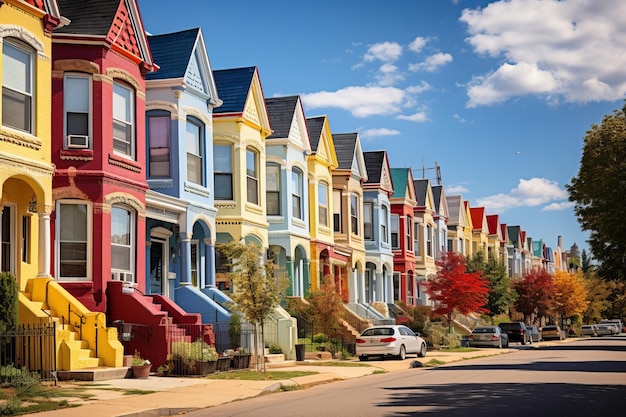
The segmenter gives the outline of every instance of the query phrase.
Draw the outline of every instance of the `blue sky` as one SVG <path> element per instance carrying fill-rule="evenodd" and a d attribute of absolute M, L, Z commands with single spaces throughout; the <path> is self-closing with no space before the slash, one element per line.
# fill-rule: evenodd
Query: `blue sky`
<path fill-rule="evenodd" d="M 439 164 L 447 195 L 460 194 L 474 206 L 486 206 L 488 214 L 498 214 L 502 223 L 521 226 L 533 239 L 541 239 L 554 248 L 560 234 L 566 249 L 574 242 L 586 249 L 587 233 L 581 231 L 564 187 L 578 172 L 584 135 L 593 123 L 599 124 L 604 116 L 623 106 L 626 90 L 626 2 L 622 0 L 542 0 L 479 1 L 451 0 L 342 0 L 306 2 L 241 0 L 237 2 L 138 0 L 146 31 L 156 35 L 197 27 L 202 29 L 213 70 L 257 65 L 265 97 L 302 95 L 306 117 L 328 114 L 332 133 L 359 132 L 364 150 L 387 149 L 392 167 L 412 167 L 416 178 L 435 178 L 434 165 Z"/>

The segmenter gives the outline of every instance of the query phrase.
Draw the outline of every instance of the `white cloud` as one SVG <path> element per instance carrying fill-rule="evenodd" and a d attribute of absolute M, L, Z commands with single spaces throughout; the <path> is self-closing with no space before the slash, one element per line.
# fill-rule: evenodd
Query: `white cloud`
<path fill-rule="evenodd" d="M 420 53 L 428 41 L 428 39 L 423 37 L 417 37 L 408 45 L 408 49 L 416 53 Z"/>
<path fill-rule="evenodd" d="M 308 108 L 326 108 L 331 107 L 343 109 L 352 113 L 353 117 L 366 117 L 376 115 L 385 115 L 399 113 L 403 102 L 406 98 L 407 94 L 404 90 L 393 87 L 381 87 L 375 86 L 369 87 L 351 86 L 332 92 L 324 91 L 301 95 L 304 106 Z"/>
<path fill-rule="evenodd" d="M 363 139 L 369 139 L 377 137 L 390 136 L 396 136 L 400 134 L 400 131 L 394 129 L 382 128 L 376 128 L 374 129 L 366 129 L 360 132 L 359 137 Z"/>
<path fill-rule="evenodd" d="M 418 85 L 412 86 L 410 86 L 405 89 L 408 93 L 415 94 L 419 94 L 432 88 L 427 82 L 423 81 Z"/>
<path fill-rule="evenodd" d="M 462 123 L 466 123 L 466 119 L 462 118 L 458 113 L 455 113 L 451 116 L 459 122 Z"/>
<path fill-rule="evenodd" d="M 365 62 L 371 62 L 377 60 L 384 62 L 393 62 L 397 60 L 402 54 L 402 46 L 395 42 L 381 42 L 373 45 L 369 47 L 367 52 L 364 57 Z"/>
<path fill-rule="evenodd" d="M 626 56 L 623 52 L 626 48 L 626 2 L 619 0 L 587 1 L 577 0 L 558 1 L 554 0 L 501 0 L 492 2 L 488 7 L 463 10 L 460 20 L 467 25 L 469 36 L 466 40 L 474 49 L 475 53 L 499 59 L 502 63 L 490 73 L 475 77 L 468 87 L 469 107 L 499 103 L 515 96 L 536 95 L 551 102 L 561 100 L 569 102 L 608 101 L 620 100 L 626 94 Z"/>
<path fill-rule="evenodd" d="M 418 111 L 418 112 L 411 115 L 397 115 L 396 119 L 409 121 L 414 122 L 424 122 L 428 120 L 428 119 L 427 115 L 425 111 Z"/>
<path fill-rule="evenodd" d="M 489 210 L 501 213 L 508 209 L 518 207 L 533 207 L 555 201 L 567 199 L 568 195 L 566 191 L 560 188 L 557 182 L 551 181 L 544 178 L 532 178 L 528 180 L 520 179 L 518 185 L 507 194 L 499 194 L 477 199 L 478 206 L 486 206 Z"/>
<path fill-rule="evenodd" d="M 409 70 L 416 72 L 418 71 L 435 72 L 441 67 L 453 61 L 452 55 L 445 53 L 437 53 L 427 57 L 424 62 L 413 64 L 409 64 Z"/>
<path fill-rule="evenodd" d="M 398 72 L 398 68 L 394 65 L 389 63 L 384 63 L 379 69 L 379 73 L 376 77 L 380 86 L 391 86 L 404 79 L 404 76 Z"/>
<path fill-rule="evenodd" d="M 465 186 L 461 185 L 453 185 L 451 186 L 446 186 L 445 193 L 449 195 L 467 193 L 470 191 Z"/>
<path fill-rule="evenodd" d="M 552 203 L 542 208 L 541 211 L 560 211 L 568 209 L 574 206 L 574 204 L 575 203 L 567 201 L 569 202 L 553 203 Z"/>

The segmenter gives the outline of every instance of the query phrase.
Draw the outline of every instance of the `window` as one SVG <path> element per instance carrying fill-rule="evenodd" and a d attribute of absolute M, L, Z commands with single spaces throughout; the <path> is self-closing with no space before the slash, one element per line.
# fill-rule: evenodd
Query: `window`
<path fill-rule="evenodd" d="M 199 253 L 200 253 L 199 242 L 198 240 L 192 240 L 190 243 L 190 258 L 191 278 L 191 282 L 194 287 L 199 287 L 199 264 L 200 260 Z"/>
<path fill-rule="evenodd" d="M 350 220 L 352 228 L 352 233 L 356 235 L 360 234 L 359 231 L 359 196 L 353 193 L 350 197 Z"/>
<path fill-rule="evenodd" d="M 328 226 L 328 187 L 326 183 L 319 183 L 318 186 L 319 221 L 319 224 L 323 226 Z"/>
<path fill-rule="evenodd" d="M 414 247 L 414 252 L 415 256 L 421 256 L 421 251 L 419 239 L 420 237 L 420 223 L 416 222 L 414 224 L 414 243 L 413 241 Z"/>
<path fill-rule="evenodd" d="M 63 95 L 64 103 L 64 116 L 66 139 L 65 148 L 90 148 L 90 105 L 91 101 L 90 88 L 90 77 L 76 74 L 66 74 L 64 80 L 64 91 Z"/>
<path fill-rule="evenodd" d="M 281 169 L 278 164 L 269 163 L 266 167 L 266 205 L 267 215 L 281 215 L 280 189 L 280 173 Z"/>
<path fill-rule="evenodd" d="M 2 125 L 33 134 L 33 53 L 29 48 L 5 38 L 2 47 Z"/>
<path fill-rule="evenodd" d="M 133 263 L 134 255 L 134 237 L 135 223 L 134 212 L 122 206 L 113 206 L 111 212 L 111 270 L 133 272 L 134 267 Z"/>
<path fill-rule="evenodd" d="M 381 206 L 382 211 L 381 226 L 381 241 L 385 243 L 388 243 L 389 239 L 388 234 L 387 236 L 388 226 L 388 222 L 389 212 L 388 207 L 383 205 L 384 206 Z"/>
<path fill-rule="evenodd" d="M 22 231 L 21 238 L 22 242 L 21 249 L 21 261 L 26 263 L 30 263 L 30 259 L 29 255 L 30 251 L 30 244 L 31 222 L 31 216 L 22 216 Z"/>
<path fill-rule="evenodd" d="M 88 239 L 89 233 L 89 205 L 83 202 L 60 202 L 57 207 L 57 218 L 59 234 L 58 245 L 59 258 L 58 273 L 60 280 L 86 280 L 88 277 L 88 257 L 89 243 Z"/>
<path fill-rule="evenodd" d="M 170 114 L 164 112 L 163 114 L 155 113 L 148 113 L 148 134 L 149 160 L 149 177 L 170 177 Z"/>
<path fill-rule="evenodd" d="M 232 145 L 214 145 L 214 175 L 215 199 L 222 200 L 233 200 L 233 185 L 232 162 Z"/>
<path fill-rule="evenodd" d="M 432 256 L 432 226 L 428 225 L 426 227 L 426 255 L 428 256 Z"/>
<path fill-rule="evenodd" d="M 373 213 L 373 203 L 364 203 L 363 206 L 364 210 L 363 215 L 364 213 L 364 239 L 369 240 L 373 240 L 373 229 L 372 225 Z"/>
<path fill-rule="evenodd" d="M 409 251 L 411 250 L 412 240 L 412 230 L 413 228 L 412 219 L 409 215 L 406 218 L 406 250 Z"/>
<path fill-rule="evenodd" d="M 335 189 L 333 191 L 333 219 L 334 231 L 340 233 L 343 231 L 342 218 L 341 214 L 342 210 L 342 194 L 341 190 Z"/>
<path fill-rule="evenodd" d="M 113 147 L 115 152 L 134 159 L 134 90 L 114 81 L 113 88 L 113 138 L 114 142 Z"/>
<path fill-rule="evenodd" d="M 247 201 L 254 204 L 259 205 L 258 176 L 258 154 L 254 151 L 250 149 L 246 149 L 246 165 L 247 187 Z"/>
<path fill-rule="evenodd" d="M 393 249 L 399 249 L 399 216 L 395 214 L 391 214 L 391 244 Z"/>
<path fill-rule="evenodd" d="M 303 176 L 301 171 L 295 168 L 292 171 L 292 203 L 293 217 L 299 219 L 303 219 L 302 200 L 302 180 Z"/>
<path fill-rule="evenodd" d="M 188 119 L 186 125 L 186 140 L 187 162 L 187 177 L 188 181 L 201 185 L 204 185 L 203 176 L 203 129 L 201 124 L 192 119 Z"/>

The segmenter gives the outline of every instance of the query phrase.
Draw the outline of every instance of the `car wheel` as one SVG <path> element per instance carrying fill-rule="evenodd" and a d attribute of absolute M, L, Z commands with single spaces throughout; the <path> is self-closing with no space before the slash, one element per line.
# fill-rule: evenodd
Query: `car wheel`
<path fill-rule="evenodd" d="M 400 360 L 402 360 L 406 359 L 406 350 L 404 345 L 401 345 L 398 357 L 399 357 Z"/>
<path fill-rule="evenodd" d="M 418 353 L 418 357 L 425 357 L 427 352 L 427 348 L 425 344 L 422 344 L 420 349 Z"/>
<path fill-rule="evenodd" d="M 522 337 L 521 342 L 520 340 L 521 345 L 526 345 L 526 338 L 524 337 Z"/>
<path fill-rule="evenodd" d="M 359 355 L 359 360 L 362 361 L 367 361 L 368 359 L 369 358 L 365 355 L 361 355 L 360 357 Z"/>

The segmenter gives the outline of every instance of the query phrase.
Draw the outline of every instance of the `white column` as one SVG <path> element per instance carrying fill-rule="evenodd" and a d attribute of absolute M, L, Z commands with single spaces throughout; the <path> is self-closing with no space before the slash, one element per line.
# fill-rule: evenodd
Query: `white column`
<path fill-rule="evenodd" d="M 358 270 L 357 273 L 357 277 L 359 285 L 359 298 L 361 303 L 367 304 L 367 300 L 365 294 L 365 272 L 358 273 Z"/>
<path fill-rule="evenodd" d="M 349 288 L 349 298 L 351 303 L 356 303 L 358 299 L 358 272 L 356 268 L 352 268 L 352 276 L 350 280 L 349 279 L 351 288 Z"/>
<path fill-rule="evenodd" d="M 51 277 L 50 270 L 51 272 L 51 241 L 50 218 L 50 213 L 46 212 L 38 212 L 39 220 L 39 241 L 38 260 L 39 266 L 38 277 Z"/>

